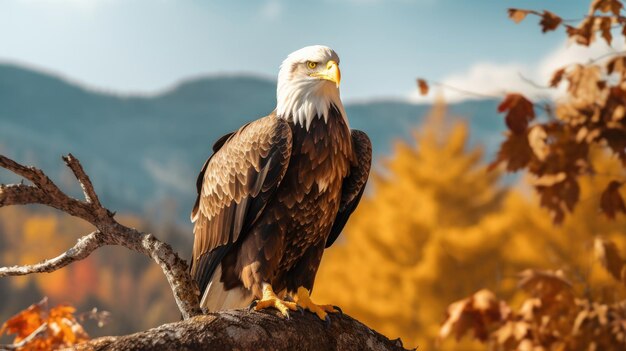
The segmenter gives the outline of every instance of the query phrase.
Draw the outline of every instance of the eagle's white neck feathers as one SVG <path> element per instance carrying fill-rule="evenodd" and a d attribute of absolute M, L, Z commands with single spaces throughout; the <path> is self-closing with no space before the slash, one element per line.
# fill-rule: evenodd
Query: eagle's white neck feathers
<path fill-rule="evenodd" d="M 308 130 L 314 118 L 323 118 L 325 122 L 328 122 L 330 108 L 334 104 L 347 124 L 346 114 L 340 98 L 339 90 L 335 83 L 329 81 L 311 77 L 303 72 L 301 66 L 308 61 L 324 63 L 330 60 L 339 61 L 337 54 L 330 48 L 323 46 L 309 46 L 292 53 L 282 63 L 278 77 L 277 92 L 277 102 L 276 113 L 278 117 L 290 120 L 295 124 L 299 124 Z"/>

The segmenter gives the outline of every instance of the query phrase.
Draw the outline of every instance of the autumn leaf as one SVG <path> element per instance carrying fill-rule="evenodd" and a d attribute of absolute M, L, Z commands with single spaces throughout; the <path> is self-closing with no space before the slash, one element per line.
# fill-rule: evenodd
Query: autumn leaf
<path fill-rule="evenodd" d="M 611 181 L 607 187 L 604 191 L 601 196 L 600 202 L 600 206 L 602 210 L 608 218 L 614 219 L 617 213 L 621 212 L 626 214 L 626 207 L 623 199 L 619 191 L 620 188 L 624 183 L 616 181 Z"/>
<path fill-rule="evenodd" d="M 42 317 L 42 308 L 47 304 L 47 300 L 45 297 L 43 300 L 36 304 L 30 306 L 12 317 L 3 324 L 2 330 L 7 332 L 7 334 L 16 334 L 15 341 L 16 343 L 28 336 L 43 324 L 44 320 Z"/>
<path fill-rule="evenodd" d="M 528 143 L 532 150 L 534 154 L 540 161 L 544 161 L 548 155 L 549 149 L 546 141 L 548 136 L 545 130 L 542 126 L 535 126 L 531 128 L 528 134 Z"/>
<path fill-rule="evenodd" d="M 424 96 L 428 94 L 429 90 L 429 86 L 425 80 L 423 79 L 417 79 L 417 84 L 419 89 L 420 95 Z"/>
<path fill-rule="evenodd" d="M 543 15 L 542 13 L 540 24 L 542 27 L 542 32 L 544 33 L 555 30 L 562 22 L 562 19 L 558 16 L 551 12 L 546 10 L 544 10 Z"/>
<path fill-rule="evenodd" d="M 519 23 L 525 19 L 527 17 L 526 16 L 532 11 L 519 9 L 509 8 L 508 11 L 509 18 L 513 20 L 515 23 Z"/>
<path fill-rule="evenodd" d="M 510 133 L 505 141 L 501 144 L 495 161 L 489 165 L 489 170 L 493 170 L 497 165 L 503 162 L 506 163 L 506 167 L 507 171 L 513 172 L 526 167 L 531 160 L 533 155 L 533 150 L 532 150 L 526 135 L 522 135 Z"/>
<path fill-rule="evenodd" d="M 577 43 L 584 46 L 589 46 L 594 40 L 595 33 L 594 29 L 595 17 L 593 16 L 589 16 L 577 27 L 566 25 L 566 31 L 569 38 L 573 39 Z"/>
<path fill-rule="evenodd" d="M 599 21 L 599 26 L 598 26 L 601 33 L 601 35 L 609 46 L 611 45 L 612 37 L 611 31 L 612 23 L 612 19 L 608 17 L 604 17 L 596 19 Z"/>
<path fill-rule="evenodd" d="M 555 271 L 545 271 L 528 269 L 520 273 L 520 280 L 518 284 L 521 288 L 527 291 L 536 297 L 549 304 L 553 303 L 556 301 L 563 300 L 566 302 L 573 302 L 573 290 L 572 285 L 569 281 L 565 279 L 563 272 L 559 270 Z"/>
<path fill-rule="evenodd" d="M 498 301 L 494 293 L 484 288 L 468 298 L 453 303 L 448 308 L 445 322 L 440 329 L 439 336 L 445 338 L 451 335 L 455 335 L 457 341 L 470 330 L 473 330 L 475 338 L 485 341 L 488 337 L 488 332 L 494 324 L 498 325 L 510 314 L 510 309 L 505 303 Z"/>
<path fill-rule="evenodd" d="M 567 176 L 565 172 L 558 172 L 560 173 L 552 174 L 546 174 L 540 177 L 539 177 L 533 181 L 533 185 L 538 186 L 552 186 L 561 182 L 565 180 Z"/>
<path fill-rule="evenodd" d="M 566 69 L 567 68 L 561 68 L 554 72 L 550 81 L 550 87 L 557 87 L 558 85 L 561 81 L 565 73 Z"/>
<path fill-rule="evenodd" d="M 621 2 L 617 0 L 595 0 L 591 3 L 590 10 L 590 14 L 592 14 L 596 11 L 600 11 L 606 13 L 612 12 L 614 15 L 618 16 L 623 6 Z"/>
<path fill-rule="evenodd" d="M 601 139 L 606 142 L 608 146 L 621 160 L 623 165 L 626 165 L 626 129 L 610 128 L 605 128 L 601 133 Z"/>
<path fill-rule="evenodd" d="M 521 134 L 526 132 L 529 122 L 535 118 L 535 114 L 533 104 L 521 94 L 515 93 L 507 94 L 505 98 L 498 107 L 498 113 L 508 112 L 505 118 L 505 121 L 509 129 L 514 133 Z"/>
<path fill-rule="evenodd" d="M 540 197 L 540 205 L 543 207 L 549 209 L 552 215 L 554 223 L 558 224 L 563 222 L 565 215 L 565 211 L 572 212 L 580 196 L 580 186 L 574 176 L 566 176 L 566 178 L 558 182 L 552 182 L 550 186 L 536 185 L 535 188 Z"/>
<path fill-rule="evenodd" d="M 30 336 L 32 337 L 24 346 L 24 350 L 34 350 L 32 351 L 55 349 L 61 347 L 73 346 L 77 343 L 88 340 L 90 338 L 74 316 L 75 308 L 68 305 L 59 305 L 48 310 L 46 297 L 41 302 L 32 305 L 23 311 L 14 316 L 5 323 L 0 331 L 4 332 L 6 330 L 7 334 L 16 334 L 13 343 L 18 343 Z M 30 335 L 37 332 L 37 337 L 34 338 Z"/>
<path fill-rule="evenodd" d="M 617 281 L 621 281 L 622 277 L 622 270 L 624 266 L 624 261 L 621 257 L 618 249 L 615 243 L 611 241 L 599 238 L 594 239 L 594 253 L 595 257 L 599 260 L 602 265 Z"/>
<path fill-rule="evenodd" d="M 609 60 L 606 66 L 607 72 L 609 74 L 611 74 L 615 72 L 618 73 L 622 73 L 624 72 L 626 57 L 624 56 L 619 55 Z"/>

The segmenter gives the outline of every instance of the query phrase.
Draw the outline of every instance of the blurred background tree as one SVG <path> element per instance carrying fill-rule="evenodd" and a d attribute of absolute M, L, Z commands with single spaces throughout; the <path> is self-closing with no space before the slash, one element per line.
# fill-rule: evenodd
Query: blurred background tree
<path fill-rule="evenodd" d="M 415 134 L 416 144 L 398 142 L 391 157 L 372 176 L 370 190 L 349 222 L 341 240 L 325 254 L 316 283 L 314 294 L 321 300 L 336 303 L 349 314 L 391 337 L 401 337 L 409 345 L 427 349 L 462 350 L 484 350 L 484 346 L 470 340 L 464 340 L 462 344 L 437 339 L 446 308 L 450 303 L 483 288 L 496 292 L 501 297 L 520 302 L 526 297 L 517 287 L 518 273 L 526 269 L 561 269 L 571 278 L 578 293 L 600 301 L 615 302 L 626 299 L 626 289 L 618 284 L 591 254 L 595 238 L 599 236 L 614 241 L 619 247 L 626 248 L 626 217 L 611 220 L 599 214 L 600 195 L 610 180 L 605 177 L 584 176 L 580 179 L 582 199 L 574 212 L 559 226 L 555 226 L 549 213 L 540 207 L 536 197 L 530 191 L 530 178 L 520 179 L 514 189 L 502 185 L 500 172 L 487 170 L 487 165 L 481 162 L 481 148 L 467 148 L 468 130 L 464 123 L 446 118 L 445 105 L 439 104 Z M 623 171 L 619 162 L 599 150 L 593 153 L 594 167 L 598 172 L 615 175 Z"/>

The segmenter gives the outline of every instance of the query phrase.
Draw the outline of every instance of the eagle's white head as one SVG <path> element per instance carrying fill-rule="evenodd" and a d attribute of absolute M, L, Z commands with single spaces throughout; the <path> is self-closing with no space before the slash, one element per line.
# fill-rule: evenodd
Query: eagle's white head
<path fill-rule="evenodd" d="M 328 47 L 319 45 L 305 47 L 289 54 L 280 67 L 277 86 L 277 103 L 276 112 L 278 117 L 288 119 L 309 129 L 312 119 L 318 117 L 328 121 L 330 105 L 336 106 L 347 124 L 345 111 L 340 98 L 339 87 L 341 76 L 339 68 L 339 58 L 335 51 Z"/>

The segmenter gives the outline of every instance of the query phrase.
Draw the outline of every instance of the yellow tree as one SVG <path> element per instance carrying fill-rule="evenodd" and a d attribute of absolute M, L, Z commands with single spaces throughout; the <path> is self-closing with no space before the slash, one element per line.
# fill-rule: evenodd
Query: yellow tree
<path fill-rule="evenodd" d="M 337 302 L 348 313 L 390 337 L 402 337 L 406 344 L 426 349 L 433 349 L 438 329 L 448 303 L 472 292 L 479 286 L 496 286 L 502 275 L 498 262 L 500 238 L 504 237 L 506 222 L 497 217 L 505 193 L 497 185 L 499 173 L 487 171 L 481 163 L 482 151 L 479 147 L 468 149 L 468 130 L 465 124 L 458 122 L 451 123 L 445 119 L 445 107 L 440 103 L 432 112 L 419 133 L 415 133 L 416 145 L 400 141 L 396 144 L 393 156 L 371 177 L 369 193 L 362 201 L 343 234 L 343 239 L 326 253 L 316 281 L 315 294 L 322 300 Z"/>

